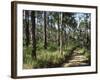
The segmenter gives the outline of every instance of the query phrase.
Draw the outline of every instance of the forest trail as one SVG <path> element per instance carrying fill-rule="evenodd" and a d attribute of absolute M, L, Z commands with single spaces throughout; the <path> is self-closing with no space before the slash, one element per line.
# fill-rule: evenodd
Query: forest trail
<path fill-rule="evenodd" d="M 87 61 L 88 61 L 88 58 L 85 58 L 87 57 L 81 54 L 75 49 L 73 52 L 73 53 L 69 59 L 70 60 L 66 60 L 62 65 L 62 67 L 71 67 L 80 66 L 84 66 L 89 65 Z"/>

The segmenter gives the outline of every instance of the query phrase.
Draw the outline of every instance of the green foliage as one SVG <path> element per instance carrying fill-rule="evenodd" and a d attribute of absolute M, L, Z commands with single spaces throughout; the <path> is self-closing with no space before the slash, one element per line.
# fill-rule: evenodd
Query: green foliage
<path fill-rule="evenodd" d="M 56 51 L 58 47 L 57 44 L 53 44 L 49 42 L 48 44 L 49 46 L 47 48 L 48 51 L 52 52 Z"/>
<path fill-rule="evenodd" d="M 39 47 L 37 44 L 38 49 L 37 47 L 38 50 L 36 51 L 37 55 L 37 58 L 36 59 L 32 59 L 31 55 L 32 53 L 31 54 L 32 50 L 32 46 L 26 47 L 24 47 L 24 53 L 23 57 L 24 55 L 23 62 L 24 60 L 24 65 L 28 64 L 26 65 L 28 66 L 24 66 L 25 69 L 29 68 L 27 67 L 34 68 L 44 68 L 53 67 L 57 67 L 65 61 L 67 56 L 69 56 L 73 49 L 74 47 L 75 49 L 75 45 L 74 44 L 69 46 L 65 49 L 63 50 L 63 54 L 60 54 L 59 49 L 58 50 L 57 45 L 53 46 L 55 45 L 51 46 L 53 45 L 48 46 L 48 49 L 43 49 L 43 44 L 41 43 Z"/>
<path fill-rule="evenodd" d="M 27 30 L 26 32 L 24 25 L 25 27 L 26 23 L 24 19 L 23 20 L 24 24 L 23 22 L 23 68 L 27 69 L 36 68 L 44 68 L 53 67 L 57 67 L 61 64 L 70 56 L 74 53 L 73 50 L 76 49 L 78 54 L 85 56 L 86 56 L 89 60 L 91 55 L 90 53 L 91 35 L 90 36 L 91 30 L 90 25 L 91 23 L 90 18 L 90 14 L 86 13 L 87 14 L 82 13 L 78 13 L 64 12 L 55 12 L 47 11 L 49 12 L 41 11 L 33 11 L 35 12 L 35 16 L 33 17 L 31 17 L 32 15 L 30 13 L 29 17 L 29 35 L 30 41 L 29 45 L 26 45 L 26 40 L 27 42 L 26 36 Z M 32 57 L 32 50 L 35 49 L 36 54 L 36 58 L 34 60 Z M 32 19 L 37 20 L 32 23 L 32 21 L 30 20 Z M 35 26 L 34 31 L 31 29 Z M 44 16 L 44 12 L 46 13 L 46 17 Z M 44 30 L 44 25 L 46 28 L 45 32 Z M 33 23 L 35 25 L 32 27 L 32 25 Z M 33 39 L 32 36 L 36 36 Z M 47 44 L 43 43 L 45 42 L 45 39 Z M 44 45 L 46 45 L 46 48 L 44 48 Z M 35 44 L 36 47 L 33 46 L 34 44 L 35 43 Z M 34 32 L 34 35 L 31 33 Z M 62 51 L 62 54 L 59 52 Z M 32 41 L 37 41 L 35 42 L 34 42 Z M 43 20 L 45 19 L 46 21 Z M 32 12 L 31 10 L 30 12 Z M 25 15 L 24 16 L 25 18 Z"/>
<path fill-rule="evenodd" d="M 90 55 L 91 57 L 90 52 L 90 51 L 85 48 L 86 47 L 80 48 L 81 47 L 77 48 L 77 52 L 82 55 L 83 55 L 87 58 L 90 59 Z"/>
<path fill-rule="evenodd" d="M 60 64 L 65 60 L 65 56 L 68 56 L 71 50 L 68 50 L 68 52 L 66 51 L 64 51 L 62 55 L 61 53 L 60 55 L 59 50 L 53 51 L 42 49 L 38 51 L 37 49 L 37 59 L 32 59 L 31 55 L 32 53 L 31 54 L 32 48 L 31 47 L 27 47 L 25 48 L 24 49 L 24 65 L 27 64 L 28 65 L 30 66 L 31 64 L 31 68 L 41 68 L 52 67 L 56 67 Z M 26 67 L 24 66 L 25 69 L 26 68 L 27 70 L 27 65 Z M 51 47 L 50 49 L 52 50 Z"/>
<path fill-rule="evenodd" d="M 91 56 L 91 55 L 89 50 L 86 50 L 84 54 L 89 60 Z"/>
<path fill-rule="evenodd" d="M 83 54 L 84 54 L 86 49 L 84 48 L 78 48 L 77 52 L 78 50 L 78 53 Z"/>
<path fill-rule="evenodd" d="M 36 46 L 37 50 L 39 50 L 44 49 L 43 45 L 44 45 L 41 40 L 39 42 L 38 40 Z"/>
<path fill-rule="evenodd" d="M 32 51 L 32 47 L 24 47 L 24 48 L 23 52 L 24 50 L 23 55 L 23 61 L 26 65 L 27 63 L 30 64 L 32 63 L 32 56 L 31 58 Z"/>

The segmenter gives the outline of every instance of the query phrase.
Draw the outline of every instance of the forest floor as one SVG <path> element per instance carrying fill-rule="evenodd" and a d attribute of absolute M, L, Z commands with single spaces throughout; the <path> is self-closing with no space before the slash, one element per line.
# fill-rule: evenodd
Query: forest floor
<path fill-rule="evenodd" d="M 62 67 L 76 67 L 85 66 L 89 66 L 90 64 L 90 58 L 86 56 L 89 56 L 85 54 L 91 54 L 87 52 L 86 52 L 84 48 L 77 47 L 73 47 L 72 49 L 68 51 L 68 50 L 64 52 L 63 56 L 62 54 L 58 54 L 59 52 L 60 51 L 55 51 L 51 52 L 48 50 L 42 50 L 36 53 L 40 53 L 37 55 L 37 59 L 36 60 L 32 60 L 31 57 L 31 55 L 29 54 L 26 55 L 26 59 L 28 62 L 23 64 L 23 68 L 25 69 L 40 68 L 47 68 Z M 31 51 L 29 47 L 29 50 L 26 51 Z"/>
<path fill-rule="evenodd" d="M 81 66 L 85 66 L 89 65 L 88 61 L 88 57 L 87 59 L 86 56 L 83 55 L 76 50 L 78 49 L 75 49 L 72 54 L 70 58 L 69 57 L 69 61 L 68 58 L 62 65 L 62 67 L 70 67 Z"/>

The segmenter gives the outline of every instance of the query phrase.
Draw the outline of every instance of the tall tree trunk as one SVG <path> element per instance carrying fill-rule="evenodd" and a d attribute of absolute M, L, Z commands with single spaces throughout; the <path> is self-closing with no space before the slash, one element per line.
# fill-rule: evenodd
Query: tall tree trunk
<path fill-rule="evenodd" d="M 67 37 L 66 39 L 67 33 L 66 35 L 66 30 L 64 30 L 64 38 L 63 36 L 64 40 L 64 42 L 63 42 L 65 50 L 67 48 L 66 41 Z"/>
<path fill-rule="evenodd" d="M 31 15 L 32 27 L 32 48 L 33 46 L 32 53 L 32 58 L 36 58 L 36 42 L 35 29 L 36 28 L 35 21 L 35 11 L 31 11 Z"/>
<path fill-rule="evenodd" d="M 60 45 L 60 14 L 59 16 L 60 12 L 58 15 L 58 27 L 57 36 L 57 41 L 58 39 L 57 43 L 59 47 Z"/>
<path fill-rule="evenodd" d="M 46 16 L 46 12 L 44 12 L 44 48 L 47 49 L 47 36 L 46 32 L 47 24 Z"/>
<path fill-rule="evenodd" d="M 63 37 L 62 34 L 63 36 L 63 34 L 62 21 L 62 13 L 60 13 L 60 54 L 63 54 L 63 41 L 62 43 L 63 39 L 62 41 Z"/>
<path fill-rule="evenodd" d="M 26 10 L 25 13 L 25 20 L 26 26 L 25 31 L 26 35 L 25 33 L 26 37 L 26 46 L 30 45 L 29 44 L 29 40 L 30 42 L 29 37 L 29 11 Z"/>

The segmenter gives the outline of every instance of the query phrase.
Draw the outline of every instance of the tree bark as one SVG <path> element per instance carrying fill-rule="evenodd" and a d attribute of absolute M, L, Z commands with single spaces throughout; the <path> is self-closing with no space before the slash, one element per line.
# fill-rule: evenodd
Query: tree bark
<path fill-rule="evenodd" d="M 30 45 L 29 44 L 29 40 L 30 42 L 29 37 L 29 11 L 26 10 L 25 13 L 25 20 L 26 26 L 25 30 L 26 36 L 26 46 Z"/>
<path fill-rule="evenodd" d="M 57 36 L 58 40 L 57 38 L 58 41 L 57 42 L 58 46 L 60 46 L 60 16 L 58 14 L 58 29 Z"/>
<path fill-rule="evenodd" d="M 47 24 L 46 16 L 46 12 L 44 12 L 44 48 L 47 49 L 47 36 L 46 32 Z"/>
<path fill-rule="evenodd" d="M 32 48 L 33 46 L 32 53 L 32 58 L 36 58 L 36 42 L 35 29 L 36 28 L 35 21 L 35 12 L 33 11 L 32 10 L 31 15 L 32 27 Z"/>
<path fill-rule="evenodd" d="M 62 38 L 63 33 L 62 22 L 62 13 L 60 13 L 60 54 L 63 54 L 63 41 L 62 43 L 63 39 L 62 41 L 63 36 Z"/>

